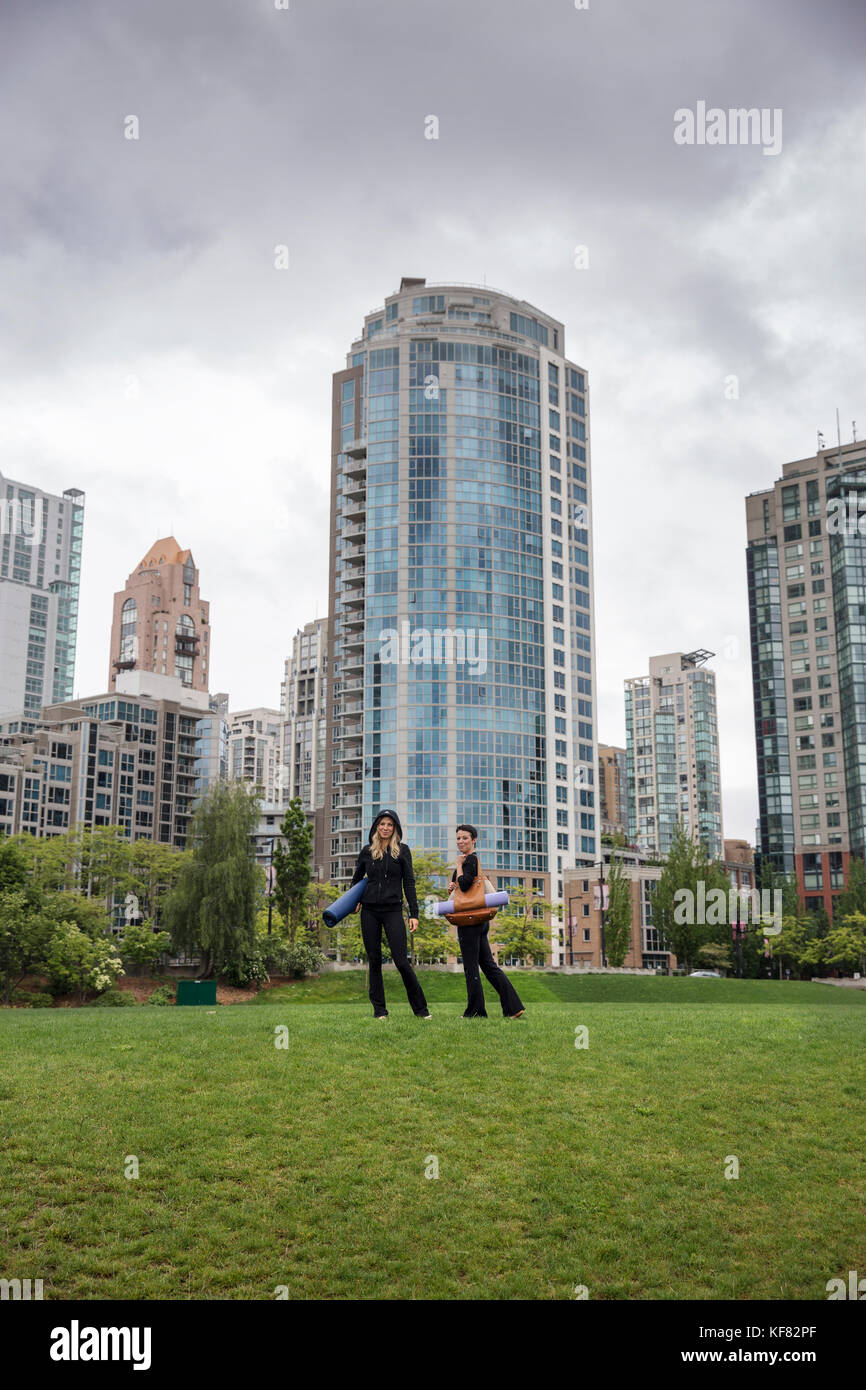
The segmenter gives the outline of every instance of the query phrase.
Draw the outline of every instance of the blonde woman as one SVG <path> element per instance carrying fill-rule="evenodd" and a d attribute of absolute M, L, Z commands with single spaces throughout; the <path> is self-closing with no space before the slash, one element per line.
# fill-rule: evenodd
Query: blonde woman
<path fill-rule="evenodd" d="M 412 933 L 418 928 L 418 908 L 411 852 L 408 845 L 402 843 L 402 827 L 396 812 L 390 809 L 379 812 L 370 829 L 367 846 L 361 849 L 351 884 L 357 883 L 366 876 L 368 884 L 360 904 L 362 937 L 369 964 L 369 997 L 377 1019 L 387 1018 L 382 969 L 382 933 L 384 929 L 393 960 L 402 978 L 410 1005 L 416 1017 L 427 1019 L 431 1017 L 424 994 L 408 956 L 406 930 L 402 907 L 404 890 L 410 914 L 409 928 Z"/>

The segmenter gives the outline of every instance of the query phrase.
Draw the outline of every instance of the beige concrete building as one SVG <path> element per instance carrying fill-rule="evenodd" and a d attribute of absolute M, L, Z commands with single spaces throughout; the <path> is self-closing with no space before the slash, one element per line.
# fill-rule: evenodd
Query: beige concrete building
<path fill-rule="evenodd" d="M 109 690 L 116 690 L 118 673 L 141 670 L 179 678 L 184 688 L 207 692 L 211 659 L 210 644 L 209 604 L 200 598 L 198 573 L 190 551 L 181 549 L 173 536 L 155 543 L 129 577 L 124 590 L 115 594 L 110 645 Z"/>
<path fill-rule="evenodd" d="M 711 859 L 722 859 L 723 839 L 715 674 L 704 666 L 713 653 L 701 649 L 687 653 L 677 652 L 651 657 L 649 675 L 625 681 L 626 726 L 627 734 L 626 763 L 629 841 L 652 855 L 667 855 L 677 821 L 681 819 L 694 840 L 703 842 Z"/>
<path fill-rule="evenodd" d="M 850 854 L 866 856 L 866 516 L 866 444 L 857 441 L 818 450 L 814 456 L 787 463 L 773 486 L 746 497 L 747 560 L 759 799 L 759 852 L 779 873 L 795 872 L 802 900 L 809 911 L 823 907 L 832 916 L 834 900 L 845 884 Z"/>
<path fill-rule="evenodd" d="M 197 798 L 206 787 L 226 773 L 225 724 L 206 693 L 186 690 L 179 679 L 135 671 L 119 673 L 117 691 L 46 707 L 38 719 L 8 718 L 0 723 L 0 834 L 28 833 L 39 837 L 62 833 L 76 827 L 122 826 L 131 839 L 148 838 L 183 849 Z"/>
<path fill-rule="evenodd" d="M 626 749 L 600 744 L 598 748 L 598 768 L 599 808 L 602 834 L 614 836 L 628 834 L 628 814 L 626 760 Z"/>
<path fill-rule="evenodd" d="M 254 709 L 229 713 L 227 724 L 228 775 L 230 779 L 243 781 L 255 789 L 262 801 L 270 806 L 282 805 L 281 750 L 281 713 L 277 710 L 259 707 Z"/>
<path fill-rule="evenodd" d="M 612 854 L 621 862 L 631 895 L 631 946 L 623 962 L 624 967 L 652 969 L 676 968 L 676 956 L 663 950 L 652 921 L 652 892 L 662 873 L 661 867 L 646 863 L 644 855 L 633 850 L 613 850 L 605 845 L 603 849 L 603 887 L 607 889 Z M 578 869 L 566 872 L 564 890 L 566 913 L 562 965 L 588 965 L 600 967 L 607 963 L 602 944 L 602 874 L 597 867 L 592 875 Z"/>

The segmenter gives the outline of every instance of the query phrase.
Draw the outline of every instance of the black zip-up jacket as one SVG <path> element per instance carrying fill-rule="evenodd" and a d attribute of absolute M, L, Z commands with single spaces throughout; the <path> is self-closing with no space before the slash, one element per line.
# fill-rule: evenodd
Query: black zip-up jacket
<path fill-rule="evenodd" d="M 404 889 L 410 918 L 417 918 L 419 914 L 411 851 L 404 842 L 400 848 L 399 858 L 395 859 L 387 850 L 380 859 L 374 859 L 369 845 L 364 846 L 359 855 L 351 884 L 356 884 L 366 875 L 368 884 L 361 902 L 361 907 L 402 908 Z"/>

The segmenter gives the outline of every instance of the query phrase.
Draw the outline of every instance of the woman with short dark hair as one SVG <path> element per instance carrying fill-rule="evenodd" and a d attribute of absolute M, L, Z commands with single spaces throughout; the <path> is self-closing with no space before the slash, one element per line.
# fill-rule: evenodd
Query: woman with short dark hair
<path fill-rule="evenodd" d="M 480 972 L 481 970 L 498 993 L 504 1017 L 518 1018 L 526 1012 L 513 985 L 494 959 L 489 942 L 489 921 L 475 926 L 458 926 L 457 931 L 467 988 L 467 1006 L 463 1017 L 487 1017 L 485 1001 Z M 456 883 L 462 892 L 469 892 L 479 872 L 478 858 L 476 853 L 477 831 L 472 824 L 460 824 L 456 830 L 458 852 L 456 868 L 452 876 L 452 884 Z"/>

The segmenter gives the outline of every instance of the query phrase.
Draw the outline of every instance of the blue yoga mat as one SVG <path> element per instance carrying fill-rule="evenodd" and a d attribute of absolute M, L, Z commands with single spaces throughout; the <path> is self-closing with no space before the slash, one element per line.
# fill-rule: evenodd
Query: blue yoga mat
<path fill-rule="evenodd" d="M 509 904 L 509 896 L 507 891 L 503 891 L 485 894 L 485 905 L 489 908 L 498 908 Z M 436 915 L 448 915 L 456 912 L 453 899 L 443 903 L 436 903 Z"/>
<path fill-rule="evenodd" d="M 351 887 L 339 898 L 332 903 L 322 914 L 325 925 L 331 927 L 336 925 L 354 910 L 362 898 L 367 886 L 368 881 L 365 876 L 361 881 Z"/>

